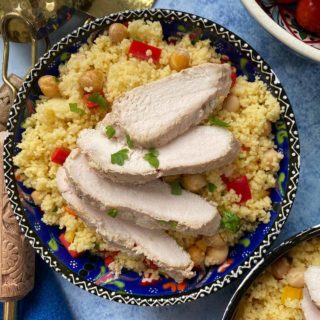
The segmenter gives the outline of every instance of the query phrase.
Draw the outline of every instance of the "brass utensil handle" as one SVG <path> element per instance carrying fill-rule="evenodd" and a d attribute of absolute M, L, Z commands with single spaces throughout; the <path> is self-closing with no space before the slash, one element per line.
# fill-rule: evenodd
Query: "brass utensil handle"
<path fill-rule="evenodd" d="M 17 92 L 15 86 L 11 82 L 8 76 L 8 69 L 9 57 L 10 43 L 8 35 L 8 27 L 10 20 L 15 19 L 21 19 L 27 26 L 30 33 L 32 49 L 31 53 L 32 67 L 36 63 L 37 47 L 36 30 L 33 24 L 25 17 L 20 14 L 15 12 L 11 12 L 4 15 L 2 19 L 1 30 L 1 34 L 2 32 L 4 46 L 3 47 L 3 55 L 2 74 L 2 78 L 5 84 L 7 84 L 10 89 L 12 93 L 13 97 L 15 97 Z"/>
<path fill-rule="evenodd" d="M 3 320 L 16 320 L 17 318 L 17 303 L 13 301 L 8 301 L 10 302 L 5 302 L 3 308 Z"/>

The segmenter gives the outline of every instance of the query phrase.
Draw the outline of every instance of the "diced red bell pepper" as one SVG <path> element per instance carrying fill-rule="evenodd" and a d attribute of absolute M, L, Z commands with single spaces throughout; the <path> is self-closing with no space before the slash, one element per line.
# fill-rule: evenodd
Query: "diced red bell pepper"
<path fill-rule="evenodd" d="M 90 97 L 93 93 L 93 92 L 89 93 L 85 93 L 83 96 L 83 101 L 88 109 L 92 109 L 100 107 L 99 106 L 99 104 L 95 102 L 90 101 L 89 99 Z M 99 92 L 99 96 L 100 94 L 103 98 L 104 97 L 104 93 L 103 92 Z"/>
<path fill-rule="evenodd" d="M 152 59 L 154 63 L 158 63 L 159 62 L 162 50 L 161 49 L 147 44 L 136 40 L 133 40 L 130 46 L 129 50 L 129 54 L 133 55 L 132 56 L 141 60 L 147 60 Z"/>
<path fill-rule="evenodd" d="M 224 176 L 221 176 L 222 181 L 226 184 L 227 190 L 233 189 L 236 193 L 236 194 L 241 196 L 239 203 L 243 203 L 252 198 L 251 192 L 247 177 L 245 176 L 241 176 L 233 180 L 229 180 L 228 178 L 223 175 Z"/>
<path fill-rule="evenodd" d="M 151 269 L 156 270 L 158 269 L 158 267 L 153 261 L 146 258 L 144 260 L 145 267 L 146 266 Z"/>
<path fill-rule="evenodd" d="M 110 252 L 110 254 L 109 254 L 105 257 L 104 262 L 107 267 L 114 261 L 116 256 L 118 255 L 119 251 L 113 251 L 115 252 Z"/>
<path fill-rule="evenodd" d="M 232 72 L 231 74 L 231 78 L 232 82 L 231 87 L 233 87 L 234 86 L 236 82 L 237 76 L 236 72 Z"/>
<path fill-rule="evenodd" d="M 59 239 L 64 247 L 66 248 L 68 252 L 73 258 L 77 258 L 83 254 L 81 253 L 80 253 L 74 250 L 70 250 L 68 249 L 70 245 L 70 244 L 65 238 L 65 234 L 63 233 L 61 233 L 59 237 Z"/>
<path fill-rule="evenodd" d="M 51 156 L 51 161 L 57 164 L 63 165 L 66 159 L 69 155 L 71 151 L 69 149 L 62 147 L 57 147 L 53 152 Z"/>

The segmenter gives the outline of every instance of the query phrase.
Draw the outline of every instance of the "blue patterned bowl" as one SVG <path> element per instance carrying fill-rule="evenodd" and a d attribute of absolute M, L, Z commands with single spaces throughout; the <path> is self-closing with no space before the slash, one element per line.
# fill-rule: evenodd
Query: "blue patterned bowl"
<path fill-rule="evenodd" d="M 49 265 L 69 281 L 84 289 L 101 297 L 119 302 L 147 306 L 161 306 L 187 302 L 217 291 L 225 286 L 255 265 L 265 254 L 269 246 L 279 233 L 289 213 L 296 193 L 299 171 L 299 144 L 298 133 L 293 112 L 285 92 L 276 76 L 259 54 L 240 38 L 223 27 L 213 22 L 195 15 L 169 10 L 150 9 L 150 10 L 127 11 L 98 19 L 79 28 L 56 44 L 39 61 L 31 71 L 19 91 L 15 103 L 10 112 L 8 123 L 8 129 L 11 134 L 5 141 L 4 158 L 5 178 L 8 194 L 15 214 L 22 230 L 34 248 Z M 281 105 L 281 118 L 273 128 L 276 145 L 284 155 L 277 177 L 277 187 L 271 191 L 273 206 L 270 222 L 266 224 L 261 224 L 255 232 L 246 234 L 239 244 L 232 248 L 226 262 L 222 266 L 208 268 L 204 271 L 198 273 L 194 278 L 179 284 L 168 278 L 161 278 L 159 282 L 149 284 L 145 283 L 140 275 L 131 271 L 127 271 L 117 278 L 105 267 L 101 258 L 87 254 L 76 259 L 72 258 L 63 247 L 58 238 L 60 232 L 57 227 L 46 226 L 41 220 L 41 211 L 31 200 L 30 194 L 32 190 L 28 189 L 20 182 L 16 180 L 12 157 L 19 151 L 16 146 L 21 140 L 22 129 L 21 124 L 34 110 L 34 105 L 40 93 L 36 84 L 39 77 L 45 74 L 58 74 L 58 66 L 80 47 L 92 33 L 104 29 L 113 22 L 123 22 L 142 18 L 161 22 L 165 37 L 180 37 L 185 33 L 191 33 L 195 40 L 209 38 L 218 52 L 229 56 L 239 75 L 246 75 L 251 82 L 258 76 L 263 80 Z"/>

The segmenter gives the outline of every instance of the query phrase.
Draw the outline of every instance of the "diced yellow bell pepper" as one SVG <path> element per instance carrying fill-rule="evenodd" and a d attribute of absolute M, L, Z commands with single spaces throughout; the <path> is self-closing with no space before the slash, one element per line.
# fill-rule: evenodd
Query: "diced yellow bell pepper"
<path fill-rule="evenodd" d="M 302 298 L 303 293 L 301 288 L 296 288 L 289 286 L 285 286 L 283 289 L 281 297 L 281 300 L 282 304 L 285 304 L 287 299 L 296 300 L 301 300 Z"/>

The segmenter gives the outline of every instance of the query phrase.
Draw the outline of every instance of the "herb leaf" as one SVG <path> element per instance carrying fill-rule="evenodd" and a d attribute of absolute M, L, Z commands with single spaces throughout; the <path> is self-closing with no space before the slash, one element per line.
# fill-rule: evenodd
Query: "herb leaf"
<path fill-rule="evenodd" d="M 114 208 L 110 209 L 107 211 L 107 213 L 110 217 L 115 218 L 118 214 L 118 210 Z"/>
<path fill-rule="evenodd" d="M 77 103 L 69 103 L 69 105 L 70 111 L 76 113 L 80 115 L 80 116 L 85 115 L 85 111 L 83 109 L 79 108 L 78 107 Z"/>
<path fill-rule="evenodd" d="M 114 136 L 116 132 L 113 126 L 109 125 L 105 127 L 105 131 L 106 135 L 108 138 L 109 139 L 110 139 Z"/>
<path fill-rule="evenodd" d="M 209 192 L 214 192 L 217 188 L 218 187 L 214 184 L 209 182 L 207 186 Z"/>
<path fill-rule="evenodd" d="M 229 211 L 224 211 L 222 215 L 221 223 L 221 227 L 233 233 L 235 233 L 238 231 L 239 231 L 241 225 L 241 221 L 239 217 L 235 214 Z"/>
<path fill-rule="evenodd" d="M 171 188 L 171 194 L 176 195 L 181 195 L 182 193 L 182 189 L 179 181 L 175 181 L 170 184 Z"/>
<path fill-rule="evenodd" d="M 155 149 L 149 149 L 149 151 L 143 156 L 144 160 L 148 161 L 150 165 L 156 168 L 160 167 L 159 166 L 159 162 L 158 158 L 159 154 L 159 151 Z"/>
<path fill-rule="evenodd" d="M 100 108 L 105 109 L 109 106 L 108 105 L 106 99 L 100 94 L 96 92 L 92 94 L 91 94 L 88 99 L 91 102 L 96 103 L 98 104 Z"/>
<path fill-rule="evenodd" d="M 134 148 L 134 144 L 129 135 L 127 133 L 126 135 L 126 141 L 129 148 L 132 149 Z"/>
<path fill-rule="evenodd" d="M 127 161 L 128 159 L 128 154 L 129 150 L 127 149 L 122 149 L 117 152 L 112 154 L 111 155 L 111 162 L 112 164 L 116 164 L 120 166 L 124 166 L 123 165 L 126 159 Z"/>
<path fill-rule="evenodd" d="M 231 126 L 227 123 L 213 116 L 209 116 L 208 121 L 210 125 L 213 125 L 226 128 L 227 128 Z"/>
<path fill-rule="evenodd" d="M 172 229 L 176 229 L 176 228 L 178 224 L 178 222 L 173 220 L 166 221 L 162 220 L 158 220 L 159 224 L 165 227 L 168 227 Z"/>

